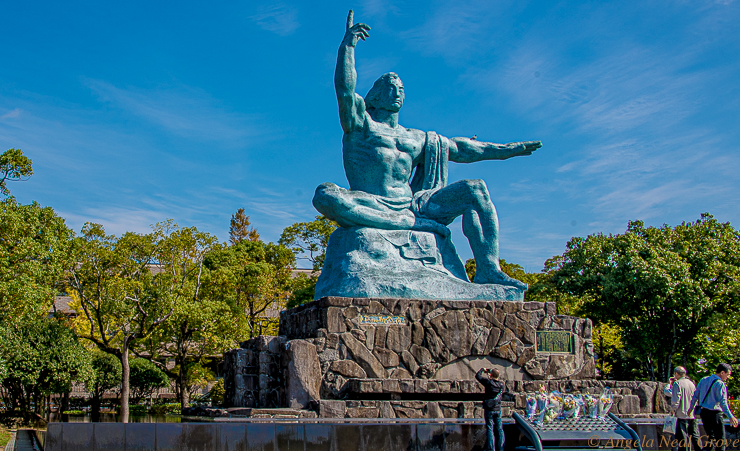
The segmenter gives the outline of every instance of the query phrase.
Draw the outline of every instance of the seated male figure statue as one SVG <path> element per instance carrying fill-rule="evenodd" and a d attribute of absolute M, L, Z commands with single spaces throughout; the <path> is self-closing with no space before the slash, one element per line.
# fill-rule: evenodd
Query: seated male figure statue
<path fill-rule="evenodd" d="M 387 73 L 378 79 L 364 99 L 355 92 L 356 76 L 354 57 L 356 43 L 367 38 L 370 27 L 363 23 L 353 24 L 350 10 L 345 36 L 339 49 L 335 77 L 335 86 L 343 135 L 343 160 L 350 191 L 331 183 L 324 183 L 317 188 L 313 203 L 317 210 L 343 227 L 365 227 L 388 230 L 416 230 L 436 233 L 446 238 L 450 235 L 447 227 L 457 216 L 462 216 L 462 229 L 470 244 L 477 266 L 475 283 L 509 285 L 526 291 L 526 284 L 511 278 L 502 272 L 499 265 L 498 218 L 485 183 L 481 180 L 464 180 L 446 185 L 448 161 L 467 163 L 485 160 L 501 160 L 520 155 L 529 155 L 542 145 L 540 141 L 533 141 L 504 144 L 487 143 L 465 138 L 446 138 L 435 133 L 405 128 L 398 123 L 399 112 L 404 102 L 404 87 L 396 73 Z"/>

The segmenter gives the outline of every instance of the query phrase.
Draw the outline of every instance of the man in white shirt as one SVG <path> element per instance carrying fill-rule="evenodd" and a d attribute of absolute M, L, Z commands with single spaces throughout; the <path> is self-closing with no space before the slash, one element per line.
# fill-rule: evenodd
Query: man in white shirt
<path fill-rule="evenodd" d="M 674 371 L 674 376 L 670 380 L 664 391 L 667 396 L 671 396 L 671 414 L 677 418 L 676 432 L 674 436 L 676 445 L 671 449 L 674 451 L 687 451 L 691 449 L 695 451 L 701 450 L 699 438 L 698 420 L 694 417 L 692 408 L 690 410 L 691 401 L 695 391 L 695 385 L 686 377 L 687 371 L 683 366 L 677 366 Z M 689 439 L 690 438 L 691 445 L 689 448 Z"/>

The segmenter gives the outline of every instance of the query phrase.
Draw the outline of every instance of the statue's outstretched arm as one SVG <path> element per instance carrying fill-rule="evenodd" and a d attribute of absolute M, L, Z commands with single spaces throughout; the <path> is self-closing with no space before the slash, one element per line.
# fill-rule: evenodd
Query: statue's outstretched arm
<path fill-rule="evenodd" d="M 344 132 L 348 133 L 362 123 L 365 110 L 364 99 L 355 93 L 357 74 L 355 68 L 354 52 L 356 44 L 360 39 L 365 40 L 369 35 L 370 27 L 364 23 L 352 24 L 354 11 L 350 10 L 347 20 L 346 32 L 338 52 L 337 63 L 335 73 L 335 88 L 337 96 L 341 124 Z"/>
<path fill-rule="evenodd" d="M 516 142 L 505 144 L 500 144 L 478 141 L 473 139 L 463 138 L 451 138 L 449 141 L 449 160 L 461 163 L 468 163 L 486 160 L 502 160 L 517 156 L 531 155 L 536 150 L 542 146 L 541 141 L 534 141 Z"/>

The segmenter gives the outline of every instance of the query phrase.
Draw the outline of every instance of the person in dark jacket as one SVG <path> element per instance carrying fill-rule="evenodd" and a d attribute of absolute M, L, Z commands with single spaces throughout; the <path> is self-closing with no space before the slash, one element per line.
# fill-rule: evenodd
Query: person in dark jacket
<path fill-rule="evenodd" d="M 486 425 L 487 435 L 486 451 L 503 451 L 504 445 L 504 436 L 501 419 L 501 400 L 505 387 L 504 383 L 499 380 L 500 374 L 499 370 L 495 368 L 486 369 L 482 368 L 476 373 L 475 378 L 485 387 L 485 397 L 483 402 Z"/>

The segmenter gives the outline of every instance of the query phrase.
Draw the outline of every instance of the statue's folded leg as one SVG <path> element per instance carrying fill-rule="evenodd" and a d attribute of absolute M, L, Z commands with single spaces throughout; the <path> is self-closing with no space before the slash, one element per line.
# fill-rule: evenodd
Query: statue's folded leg
<path fill-rule="evenodd" d="M 317 187 L 313 201 L 315 208 L 326 217 L 335 221 L 342 227 L 368 227 L 387 230 L 416 230 L 433 232 L 445 236 L 449 236 L 449 231 L 444 225 L 425 218 L 417 218 L 411 208 L 412 198 L 390 198 L 371 194 L 361 191 L 344 189 L 332 183 L 323 183 Z"/>
<path fill-rule="evenodd" d="M 463 232 L 468 239 L 476 262 L 476 271 L 475 282 L 479 283 L 511 285 L 526 291 L 527 285 L 510 277 L 501 271 L 499 261 L 498 220 L 495 208 L 492 203 L 485 183 L 481 180 L 462 180 L 437 190 L 416 206 L 420 215 L 447 225 L 459 216 L 463 217 Z"/>

